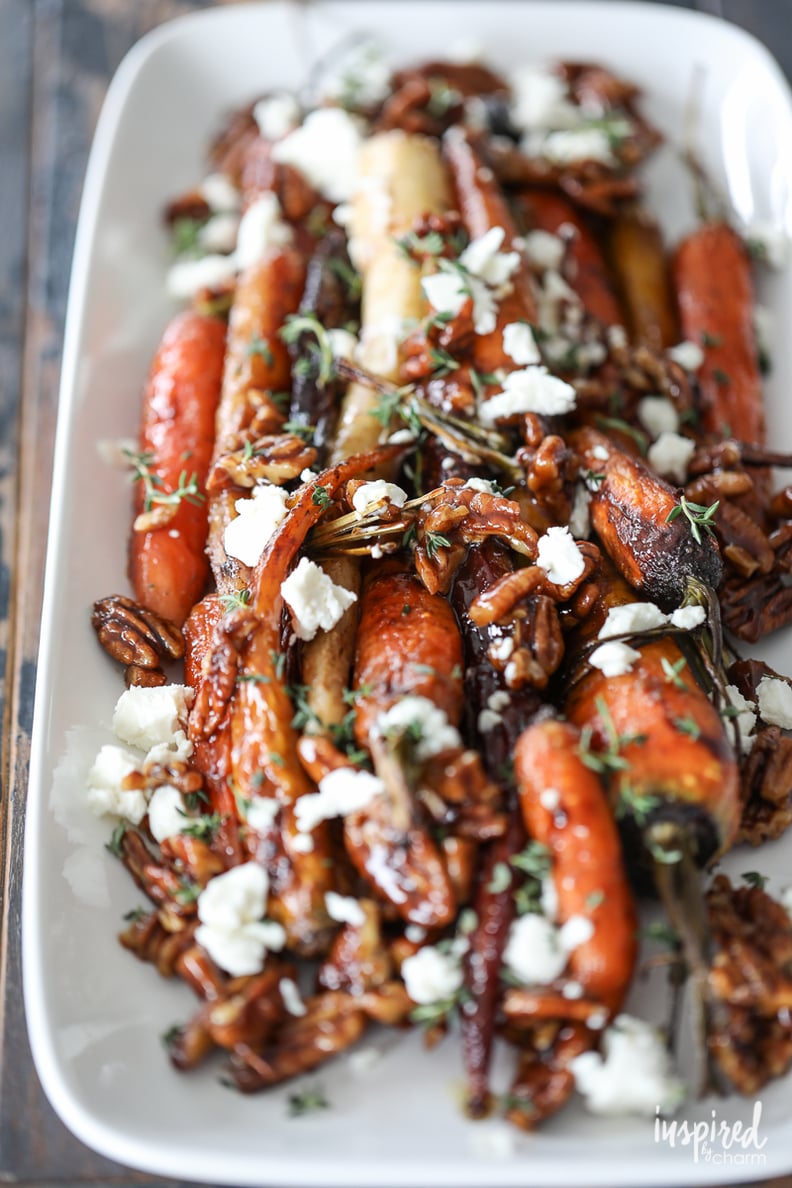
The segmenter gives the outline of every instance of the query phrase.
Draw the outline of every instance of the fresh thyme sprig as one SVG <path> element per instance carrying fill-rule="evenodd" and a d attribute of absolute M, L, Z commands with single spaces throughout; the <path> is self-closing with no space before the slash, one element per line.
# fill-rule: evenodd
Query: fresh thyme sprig
<path fill-rule="evenodd" d="M 154 505 L 165 505 L 176 506 L 183 500 L 199 507 L 205 500 L 205 495 L 199 490 L 198 479 L 195 473 L 188 475 L 186 470 L 181 471 L 176 489 L 168 492 L 162 488 L 162 479 L 151 471 L 151 467 L 154 461 L 154 455 L 147 451 L 135 451 L 125 448 L 121 451 L 127 459 L 133 472 L 133 481 L 139 480 L 143 483 L 144 497 L 144 511 L 149 513 Z"/>
<path fill-rule="evenodd" d="M 713 519 L 721 501 L 716 501 L 708 507 L 688 501 L 682 494 L 679 504 L 670 510 L 666 518 L 666 522 L 671 523 L 683 514 L 689 522 L 691 534 L 697 543 L 703 543 L 702 531 L 710 536 L 714 535 Z"/>

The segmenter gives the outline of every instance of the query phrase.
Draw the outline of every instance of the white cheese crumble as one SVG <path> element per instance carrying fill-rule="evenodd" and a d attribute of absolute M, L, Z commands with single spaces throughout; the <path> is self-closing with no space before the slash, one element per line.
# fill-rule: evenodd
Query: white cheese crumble
<path fill-rule="evenodd" d="M 468 298 L 472 299 L 474 330 L 479 335 L 491 333 L 496 327 L 497 299 L 512 290 L 510 278 L 519 267 L 519 254 L 515 252 L 503 252 L 499 251 L 505 236 L 504 228 L 495 226 L 469 244 L 459 256 L 460 270 L 441 271 L 421 279 L 422 289 L 427 300 L 434 310 L 455 315 L 459 313 Z"/>
<path fill-rule="evenodd" d="M 295 803 L 297 829 L 304 833 L 310 833 L 320 822 L 355 812 L 367 806 L 375 796 L 384 792 L 385 786 L 381 780 L 365 771 L 345 767 L 336 769 L 323 777 L 319 783 L 317 792 L 303 795 Z"/>
<path fill-rule="evenodd" d="M 756 704 L 745 698 L 735 685 L 727 685 L 724 690 L 732 708 L 737 711 L 738 715 L 724 718 L 724 724 L 726 732 L 733 744 L 736 744 L 738 732 L 743 755 L 749 753 L 753 745 L 753 739 L 750 737 L 757 721 Z"/>
<path fill-rule="evenodd" d="M 224 173 L 214 172 L 205 177 L 199 187 L 199 192 L 213 213 L 223 213 L 236 212 L 240 209 L 241 201 L 240 191 Z"/>
<path fill-rule="evenodd" d="M 490 646 L 489 653 L 493 660 L 504 662 L 508 661 L 514 650 L 514 640 L 509 635 L 500 639 L 496 639 Z"/>
<path fill-rule="evenodd" d="M 601 645 L 590 654 L 589 661 L 591 666 L 598 669 L 608 678 L 614 678 L 630 672 L 634 664 L 640 657 L 640 653 L 626 644 L 621 642 L 611 641 Z"/>
<path fill-rule="evenodd" d="M 759 683 L 756 690 L 760 717 L 767 723 L 788 730 L 792 729 L 792 689 L 785 680 L 765 676 Z"/>
<path fill-rule="evenodd" d="M 541 805 L 549 812 L 554 812 L 558 807 L 560 803 L 560 794 L 558 790 L 554 788 L 545 788 L 540 794 L 539 800 Z"/>
<path fill-rule="evenodd" d="M 606 639 L 621 635 L 635 634 L 651 630 L 667 624 L 669 618 L 652 602 L 633 602 L 610 608 L 606 619 L 598 634 L 598 639 Z"/>
<path fill-rule="evenodd" d="M 195 932 L 195 939 L 221 968 L 233 976 L 241 976 L 256 973 L 262 969 L 267 950 L 278 951 L 285 945 L 286 936 L 281 924 L 263 919 L 269 888 L 269 881 L 266 870 L 256 862 L 247 862 L 212 878 L 198 897 L 197 912 L 201 923 Z"/>
<path fill-rule="evenodd" d="M 403 507 L 408 498 L 408 494 L 402 488 L 395 484 L 384 480 L 375 480 L 361 484 L 355 491 L 352 500 L 353 509 L 362 517 L 371 508 L 384 501 L 393 505 L 398 508 Z"/>
<path fill-rule="evenodd" d="M 582 127 L 573 129 L 553 131 L 546 133 L 529 133 L 521 142 L 522 151 L 531 156 L 538 156 L 553 164 L 563 165 L 586 161 L 596 161 L 611 165 L 614 161 L 610 138 L 602 128 Z"/>
<path fill-rule="evenodd" d="M 280 593 L 292 612 L 295 633 L 301 640 L 312 640 L 320 629 L 328 631 L 339 621 L 347 609 L 357 601 L 357 595 L 333 581 L 321 567 L 303 556 L 298 565 L 281 585 Z"/>
<path fill-rule="evenodd" d="M 561 237 L 541 229 L 537 229 L 526 234 L 523 239 L 524 253 L 531 266 L 541 272 L 550 271 L 558 273 L 562 266 L 566 248 L 564 241 Z"/>
<path fill-rule="evenodd" d="M 552 982 L 563 972 L 569 956 L 561 946 L 559 939 L 559 929 L 542 915 L 528 913 L 519 917 L 512 923 L 503 956 L 505 966 L 525 985 L 543 985 Z"/>
<path fill-rule="evenodd" d="M 363 109 L 378 105 L 388 97 L 391 91 L 392 72 L 379 46 L 368 40 L 351 46 L 336 70 L 324 73 L 320 81 L 319 96 L 324 99 L 339 100 L 342 106 Z"/>
<path fill-rule="evenodd" d="M 676 433 L 679 428 L 679 418 L 676 408 L 668 398 L 660 396 L 646 396 L 639 401 L 636 412 L 638 419 L 653 439 L 657 438 L 664 432 Z"/>
<path fill-rule="evenodd" d="M 300 107 L 293 95 L 287 92 L 277 92 L 258 101 L 253 108 L 253 117 L 262 136 L 269 140 L 278 140 L 294 129 L 300 122 Z"/>
<path fill-rule="evenodd" d="M 233 251 L 236 244 L 239 225 L 239 219 L 237 215 L 232 213 L 221 213 L 213 216 L 198 230 L 198 240 L 202 248 L 209 253 L 229 253 Z"/>
<path fill-rule="evenodd" d="M 122 789 L 121 784 L 124 778 L 139 769 L 139 760 L 124 748 L 111 744 L 106 744 L 100 749 L 88 774 L 87 781 L 87 803 L 93 813 L 98 816 L 110 814 L 125 818 L 137 826 L 143 818 L 147 807 L 145 794 L 140 790 L 128 791 Z"/>
<path fill-rule="evenodd" d="M 701 347 L 692 341 L 686 340 L 668 349 L 667 356 L 688 372 L 697 371 L 704 361 L 704 353 Z"/>
<path fill-rule="evenodd" d="M 304 1016 L 307 1012 L 307 1008 L 303 1000 L 298 987 L 294 980 L 287 977 L 282 977 L 279 982 L 279 990 L 283 1004 L 287 1012 L 293 1016 L 298 1017 Z"/>
<path fill-rule="evenodd" d="M 226 555 L 240 561 L 248 567 L 254 567 L 274 533 L 287 514 L 288 493 L 271 483 L 261 483 L 254 487 L 250 496 L 235 501 L 237 516 L 226 525 L 223 538 Z"/>
<path fill-rule="evenodd" d="M 511 72 L 508 78 L 511 94 L 510 118 L 515 127 L 522 130 L 553 127 L 571 127 L 581 119 L 579 109 L 569 100 L 565 81 L 548 67 L 540 64 L 526 64 Z"/>
<path fill-rule="evenodd" d="M 499 712 L 486 708 L 480 711 L 477 718 L 477 728 L 480 733 L 484 734 L 488 733 L 503 721 L 502 715 Z"/>
<path fill-rule="evenodd" d="M 133 686 L 122 693 L 115 707 L 112 725 L 114 732 L 120 740 L 147 752 L 156 747 L 163 747 L 172 753 L 179 749 L 179 755 L 190 754 L 193 748 L 185 738 L 188 712 L 194 699 L 194 691 L 187 686 L 179 685 L 167 685 L 156 687 L 145 687 Z"/>
<path fill-rule="evenodd" d="M 293 235 L 291 228 L 282 220 L 280 204 L 275 194 L 267 193 L 260 195 L 246 210 L 240 220 L 234 257 L 237 269 L 244 270 L 256 263 L 262 258 L 270 247 L 279 247 L 291 242 Z"/>
<path fill-rule="evenodd" d="M 462 489 L 468 489 L 492 495 L 500 495 L 495 483 L 475 476 L 465 481 Z M 445 463 L 450 461 L 451 465 L 447 469 L 452 469 L 455 463 L 453 458 L 446 458 L 441 465 L 445 468 Z"/>
<path fill-rule="evenodd" d="M 702 606 L 692 605 L 690 606 L 680 607 L 673 611 L 670 617 L 670 625 L 676 628 L 686 630 L 692 630 L 703 624 L 706 619 L 706 609 Z"/>
<path fill-rule="evenodd" d="M 549 580 L 556 585 L 564 586 L 578 579 L 586 569 L 584 559 L 568 527 L 557 526 L 548 528 L 545 534 L 538 539 L 536 565 L 545 571 Z"/>
<path fill-rule="evenodd" d="M 366 915 L 358 900 L 354 897 L 341 895 L 332 891 L 325 893 L 325 906 L 328 914 L 332 920 L 358 927 L 364 925 L 366 921 Z"/>
<path fill-rule="evenodd" d="M 594 927 L 590 919 L 581 915 L 572 915 L 562 924 L 559 930 L 559 943 L 562 949 L 568 953 L 589 941 L 594 936 Z"/>
<path fill-rule="evenodd" d="M 310 112 L 302 124 L 273 145 L 272 158 L 276 162 L 294 165 L 320 193 L 332 202 L 345 202 L 351 197 L 356 186 L 358 174 L 358 156 L 363 138 L 360 122 L 341 108 L 327 107 Z"/>
<path fill-rule="evenodd" d="M 789 237 L 784 228 L 768 220 L 755 219 L 743 230 L 743 237 L 751 253 L 774 268 L 779 269 L 783 268 L 787 261 L 789 253 Z"/>
<path fill-rule="evenodd" d="M 673 1113 L 685 1096 L 685 1084 L 675 1073 L 661 1032 L 646 1021 L 620 1014 L 602 1037 L 602 1053 L 586 1052 L 572 1059 L 569 1066 L 574 1075 L 577 1090 L 584 1096 L 586 1107 L 594 1114 L 640 1114 L 654 1117 L 658 1109 L 661 1114 Z"/>
<path fill-rule="evenodd" d="M 220 288 L 232 282 L 236 275 L 236 263 L 233 255 L 222 255 L 210 254 L 198 259 L 177 260 L 168 270 L 166 284 L 168 295 L 179 300 L 190 300 L 203 289 L 213 289 Z"/>
<path fill-rule="evenodd" d="M 334 359 L 341 359 L 354 360 L 357 354 L 358 346 L 358 339 L 351 331 L 340 328 L 326 330 L 327 343 Z"/>
<path fill-rule="evenodd" d="M 401 973 L 408 995 L 416 1004 L 423 1005 L 446 1001 L 453 998 L 462 987 L 463 977 L 460 955 L 456 951 L 442 952 L 435 946 L 425 946 L 415 954 L 408 957 L 402 962 Z"/>
<path fill-rule="evenodd" d="M 190 824 L 185 802 L 180 790 L 172 785 L 164 784 L 154 790 L 148 805 L 148 821 L 150 832 L 157 842 L 162 842 L 167 838 L 180 833 Z"/>
<path fill-rule="evenodd" d="M 664 432 L 650 445 L 647 455 L 647 460 L 654 470 L 664 478 L 671 479 L 680 484 L 684 483 L 687 477 L 688 467 L 696 448 L 693 440 L 673 432 Z"/>
<path fill-rule="evenodd" d="M 550 416 L 563 415 L 573 410 L 576 403 L 576 393 L 573 386 L 548 372 L 546 368 L 539 366 L 532 366 L 509 373 L 504 379 L 501 391 L 479 405 L 479 420 L 486 426 L 493 425 L 497 420 L 528 412 Z"/>
<path fill-rule="evenodd" d="M 531 326 L 524 322 L 513 322 L 506 325 L 503 330 L 503 349 L 505 354 L 520 365 L 535 364 L 541 363 L 541 357 Z"/>
<path fill-rule="evenodd" d="M 280 809 L 279 802 L 274 798 L 260 796 L 252 799 L 245 807 L 245 821 L 250 828 L 259 833 L 266 834 L 272 827 Z"/>
<path fill-rule="evenodd" d="M 414 755 L 417 761 L 422 762 L 443 751 L 462 747 L 461 735 L 449 722 L 445 712 L 424 696 L 407 695 L 377 717 L 374 729 L 379 736 L 386 736 L 391 733 L 412 730 L 417 733 Z"/>

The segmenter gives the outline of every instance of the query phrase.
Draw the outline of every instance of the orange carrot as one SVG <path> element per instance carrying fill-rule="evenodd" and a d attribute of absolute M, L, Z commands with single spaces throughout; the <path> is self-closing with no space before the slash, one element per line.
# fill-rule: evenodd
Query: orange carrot
<path fill-rule="evenodd" d="M 189 311 L 176 316 L 166 329 L 152 365 L 144 394 L 140 440 L 141 468 L 148 477 L 138 481 L 135 494 L 135 516 L 145 516 L 131 534 L 129 550 L 129 575 L 137 601 L 180 626 L 208 583 L 209 567 L 204 551 L 207 537 L 207 514 L 205 504 L 205 483 L 214 443 L 214 419 L 219 396 L 225 345 L 225 326 L 220 320 Z M 194 493 L 171 504 L 161 500 L 178 489 L 190 484 Z M 157 521 L 173 512 L 165 522 Z"/>

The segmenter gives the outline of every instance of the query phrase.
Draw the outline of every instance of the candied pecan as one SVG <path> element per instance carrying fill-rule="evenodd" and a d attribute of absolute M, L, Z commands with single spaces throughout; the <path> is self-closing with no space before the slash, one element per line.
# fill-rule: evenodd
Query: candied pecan
<path fill-rule="evenodd" d="M 756 691 L 759 683 L 765 677 L 785 679 L 767 664 L 761 661 L 749 658 L 737 660 L 728 667 L 727 674 L 730 683 L 734 685 L 745 698 L 752 701 L 756 701 Z"/>
<path fill-rule="evenodd" d="M 178 962 L 183 953 L 194 945 L 194 932 L 198 921 L 182 921 L 182 927 L 177 930 L 171 927 L 165 928 L 162 923 L 159 912 L 153 911 L 148 914 L 132 922 L 129 927 L 118 936 L 122 946 L 135 954 L 140 960 L 154 964 L 161 976 L 169 977 L 178 972 Z"/>
<path fill-rule="evenodd" d="M 724 555 L 739 567 L 739 571 L 747 577 L 746 565 L 751 565 L 762 574 L 768 574 L 774 565 L 775 556 L 767 536 L 757 522 L 734 503 L 723 498 L 725 494 L 720 483 L 721 475 L 714 474 L 700 477 L 686 487 L 686 497 L 696 503 L 709 504 L 719 501 L 719 506 L 714 516 L 713 524 Z M 750 491 L 752 486 L 750 478 L 744 491 Z"/>
<path fill-rule="evenodd" d="M 164 211 L 164 220 L 167 226 L 172 227 L 178 220 L 187 219 L 201 221 L 207 220 L 212 212 L 203 194 L 198 190 L 191 190 L 181 195 L 167 204 Z"/>
<path fill-rule="evenodd" d="M 253 442 L 246 442 L 242 448 L 225 453 L 216 461 L 207 481 L 207 493 L 212 493 L 232 485 L 245 488 L 252 488 L 262 480 L 279 485 L 299 477 L 304 469 L 312 467 L 318 458 L 317 450 L 295 434 L 266 435 Z"/>
<path fill-rule="evenodd" d="M 170 785 L 175 787 L 185 796 L 202 792 L 204 780 L 202 774 L 184 762 L 175 760 L 167 764 L 156 762 L 146 763 L 141 771 L 134 771 L 124 778 L 122 785 L 125 790 L 141 790 L 150 792 L 163 785 Z"/>
<path fill-rule="evenodd" d="M 258 618 L 245 607 L 225 616 L 217 623 L 213 645 L 209 655 L 206 674 L 197 695 L 190 717 L 191 738 L 210 738 L 221 724 L 235 687 L 243 649 L 258 625 Z"/>
<path fill-rule="evenodd" d="M 784 736 L 777 726 L 768 726 L 757 732 L 750 752 L 741 765 L 741 780 L 744 802 L 739 834 L 735 840 L 756 846 L 781 835 L 792 823 L 792 740 Z"/>
<path fill-rule="evenodd" d="M 451 89 L 446 90 L 447 101 L 435 106 L 438 84 L 443 85 L 441 80 L 434 81 L 413 73 L 412 77 L 405 77 L 398 89 L 386 100 L 376 124 L 376 131 L 400 129 L 410 134 L 420 134 L 440 137 L 448 127 L 459 120 L 463 112 L 463 98 Z"/>
<path fill-rule="evenodd" d="M 370 899 L 359 899 L 359 904 L 365 920 L 359 925 L 348 924 L 339 931 L 318 972 L 317 981 L 321 988 L 329 990 L 345 990 L 355 995 L 383 984 L 393 975 L 393 964 L 389 950 L 383 941 L 380 925 L 380 909 L 376 902 Z"/>
<path fill-rule="evenodd" d="M 792 587 L 785 585 L 779 572 L 745 579 L 733 576 L 727 579 L 720 588 L 719 595 L 724 625 L 740 639 L 754 644 L 765 635 L 786 625 L 792 621 Z"/>
<path fill-rule="evenodd" d="M 768 1080 L 783 1075 L 792 1063 L 792 921 L 784 908 L 757 886 L 733 888 L 726 876 L 717 876 L 705 898 L 714 952 L 708 975 L 711 1020 L 707 1040 L 710 1057 L 732 1085 L 740 1092 L 753 1097 Z"/>
<path fill-rule="evenodd" d="M 253 114 L 255 101 L 239 109 L 234 110 L 226 120 L 211 144 L 209 152 L 209 160 L 214 170 L 226 174 L 238 184 L 245 155 L 251 144 L 259 138 L 259 130 Z"/>
<path fill-rule="evenodd" d="M 127 685 L 163 684 L 165 679 L 160 666 L 165 661 L 183 658 L 185 648 L 184 639 L 180 628 L 155 612 L 125 596 L 113 595 L 98 600 L 93 604 L 91 622 L 101 645 L 107 653 L 126 668 Z"/>

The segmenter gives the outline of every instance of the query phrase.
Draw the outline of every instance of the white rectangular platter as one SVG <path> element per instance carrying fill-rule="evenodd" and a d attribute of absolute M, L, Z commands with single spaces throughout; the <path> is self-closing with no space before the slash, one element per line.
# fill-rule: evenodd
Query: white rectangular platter
<path fill-rule="evenodd" d="M 86 1144 L 123 1163 L 164 1175 L 238 1185 L 394 1186 L 642 1185 L 712 1183 L 776 1175 L 792 1167 L 792 1079 L 773 1084 L 762 1093 L 761 1161 L 694 1158 L 690 1148 L 655 1143 L 653 1119 L 595 1119 L 574 1103 L 540 1132 L 504 1143 L 502 1122 L 469 1123 L 458 1108 L 461 1071 L 458 1039 L 453 1035 L 433 1054 L 422 1051 L 420 1034 L 376 1036 L 384 1055 L 364 1073 L 344 1056 L 318 1075 L 332 1108 L 294 1120 L 286 1114 L 288 1088 L 248 1099 L 220 1086 L 218 1065 L 184 1076 L 171 1069 L 159 1036 L 195 1008 L 192 996 L 123 952 L 115 939 L 123 915 L 140 900 L 124 869 L 103 849 L 110 828 L 87 814 L 82 802 L 84 779 L 98 745 L 106 740 L 121 681 L 91 633 L 88 613 L 95 598 L 124 591 L 130 493 L 126 476 L 101 464 L 96 442 L 135 435 L 147 365 L 172 308 L 163 288 L 168 249 L 158 216 L 164 201 L 201 178 L 206 144 L 225 112 L 267 89 L 298 86 L 317 57 L 352 31 L 371 31 L 397 63 L 442 56 L 457 38 L 475 38 L 495 68 L 554 58 L 600 61 L 645 87 L 645 111 L 669 139 L 648 170 L 649 201 L 672 238 L 691 224 L 690 184 L 675 154 L 685 129 L 685 107 L 697 70 L 703 79 L 700 139 L 705 164 L 728 195 L 739 221 L 763 218 L 792 233 L 792 104 L 783 78 L 767 51 L 743 32 L 707 17 L 659 5 L 558 2 L 449 4 L 432 0 L 291 4 L 274 2 L 216 9 L 172 22 L 145 38 L 124 61 L 108 94 L 90 162 L 77 238 L 64 357 L 26 835 L 23 942 L 27 1016 L 35 1061 L 46 1092 L 66 1124 Z M 792 423 L 784 396 L 792 389 L 792 337 L 779 333 L 767 393 L 772 442 L 792 448 Z M 735 874 L 760 866 L 774 890 L 789 880 L 791 837 L 760 852 L 731 855 L 724 869 Z M 685 1119 L 751 1120 L 754 1102 L 735 1099 L 683 1106 Z M 788 269 L 762 280 L 761 300 L 781 316 L 792 309 L 792 275 Z M 630 1009 L 661 1017 L 663 980 L 637 989 Z M 792 639 L 780 635 L 761 651 L 780 671 L 792 672 Z"/>

